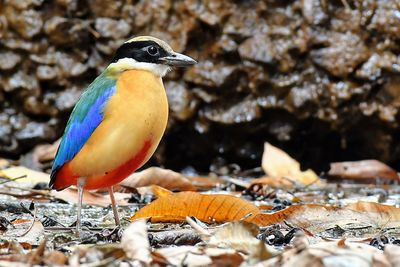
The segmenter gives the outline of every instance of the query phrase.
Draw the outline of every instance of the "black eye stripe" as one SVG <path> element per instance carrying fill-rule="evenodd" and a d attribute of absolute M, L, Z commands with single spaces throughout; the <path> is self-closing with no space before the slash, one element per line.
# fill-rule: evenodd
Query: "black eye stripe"
<path fill-rule="evenodd" d="M 125 58 L 132 58 L 140 62 L 158 63 L 158 59 L 169 55 L 169 53 L 163 49 L 160 45 L 153 41 L 136 41 L 138 42 L 125 43 L 117 50 L 113 59 L 112 62 L 116 62 L 120 59 Z M 156 54 L 151 54 L 147 51 L 152 45 L 158 50 Z"/>

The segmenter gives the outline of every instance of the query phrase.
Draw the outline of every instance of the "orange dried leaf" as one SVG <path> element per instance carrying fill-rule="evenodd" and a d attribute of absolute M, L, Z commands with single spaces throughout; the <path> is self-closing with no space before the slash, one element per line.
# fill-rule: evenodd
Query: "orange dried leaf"
<path fill-rule="evenodd" d="M 164 197 L 173 194 L 173 192 L 169 190 L 162 187 L 155 185 L 150 186 L 140 187 L 136 188 L 137 192 L 141 195 L 153 195 L 157 197 L 157 198 L 162 197 Z"/>
<path fill-rule="evenodd" d="M 282 222 L 293 216 L 295 216 L 299 211 L 303 210 L 305 205 L 292 205 L 294 206 L 290 206 L 285 209 L 269 214 L 259 214 L 252 219 L 251 222 L 260 226 L 267 226 L 278 223 Z M 313 204 L 308 204 L 311 205 L 315 205 Z"/>
<path fill-rule="evenodd" d="M 173 194 L 173 192 L 169 190 L 159 186 L 155 185 L 153 185 L 152 188 L 152 190 L 155 196 L 159 197 L 157 198 L 164 197 L 168 196 L 172 194 Z"/>
<path fill-rule="evenodd" d="M 135 187 L 133 188 L 148 186 L 153 185 L 157 185 L 169 190 L 190 191 L 196 191 L 196 187 L 192 183 L 192 182 L 181 174 L 170 170 L 164 169 L 157 167 L 152 167 L 145 170 L 133 174 L 119 184 L 128 187 Z"/>
<path fill-rule="evenodd" d="M 240 198 L 228 195 L 206 195 L 193 192 L 181 192 L 160 198 L 141 209 L 132 216 L 130 220 L 135 220 L 141 218 L 150 218 L 154 222 L 180 222 L 185 221 L 185 216 L 193 216 L 205 222 L 221 222 L 238 221 L 251 214 L 245 221 L 251 221 L 256 215 L 260 214 L 260 210 L 253 204 Z"/>

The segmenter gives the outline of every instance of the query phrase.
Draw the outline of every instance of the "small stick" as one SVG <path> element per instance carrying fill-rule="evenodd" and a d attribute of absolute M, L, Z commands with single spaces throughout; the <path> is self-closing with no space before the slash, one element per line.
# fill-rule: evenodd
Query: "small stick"
<path fill-rule="evenodd" d="M 200 234 L 207 236 L 211 236 L 211 235 L 207 230 L 202 227 L 191 218 L 188 216 L 186 216 L 186 222 L 195 230 Z"/>
<path fill-rule="evenodd" d="M 30 226 L 26 231 L 19 235 L 15 235 L 18 237 L 22 237 L 26 235 L 33 227 L 35 223 L 37 215 L 37 209 L 35 205 L 34 211 L 33 218 L 32 222 Z"/>
<path fill-rule="evenodd" d="M 348 4 L 347 0 L 341 0 L 343 5 L 344 5 L 346 10 L 350 11 L 351 9 L 350 5 Z"/>
<path fill-rule="evenodd" d="M 15 181 L 19 179 L 22 179 L 27 177 L 27 175 L 23 175 L 18 177 L 12 178 L 7 177 L 3 176 L 5 177 L 2 176 L 1 178 L 6 179 L 6 181 L 0 182 L 0 185 L 13 181 Z"/>

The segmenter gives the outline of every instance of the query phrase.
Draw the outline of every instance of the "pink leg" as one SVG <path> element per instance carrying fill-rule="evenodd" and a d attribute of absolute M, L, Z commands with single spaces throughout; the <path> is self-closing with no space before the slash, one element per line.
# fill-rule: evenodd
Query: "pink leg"
<path fill-rule="evenodd" d="M 76 228 L 78 236 L 82 235 L 81 234 L 81 228 L 82 224 L 81 219 L 82 206 L 83 196 L 84 184 L 85 186 L 86 179 L 85 177 L 81 177 L 79 178 L 78 179 L 77 187 L 78 189 L 78 202 L 77 219 Z"/>
<path fill-rule="evenodd" d="M 113 188 L 112 186 L 108 188 L 109 194 L 111 199 L 113 214 L 114 214 L 115 224 L 118 226 L 122 225 L 120 223 L 119 215 L 118 214 L 117 207 L 114 195 Z"/>

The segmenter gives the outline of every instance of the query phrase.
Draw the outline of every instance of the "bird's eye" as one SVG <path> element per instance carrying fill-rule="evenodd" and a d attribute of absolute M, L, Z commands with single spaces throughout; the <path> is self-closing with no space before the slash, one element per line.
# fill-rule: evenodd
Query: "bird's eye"
<path fill-rule="evenodd" d="M 149 46 L 147 50 L 148 54 L 152 56 L 156 56 L 159 52 L 157 47 L 155 46 Z"/>

